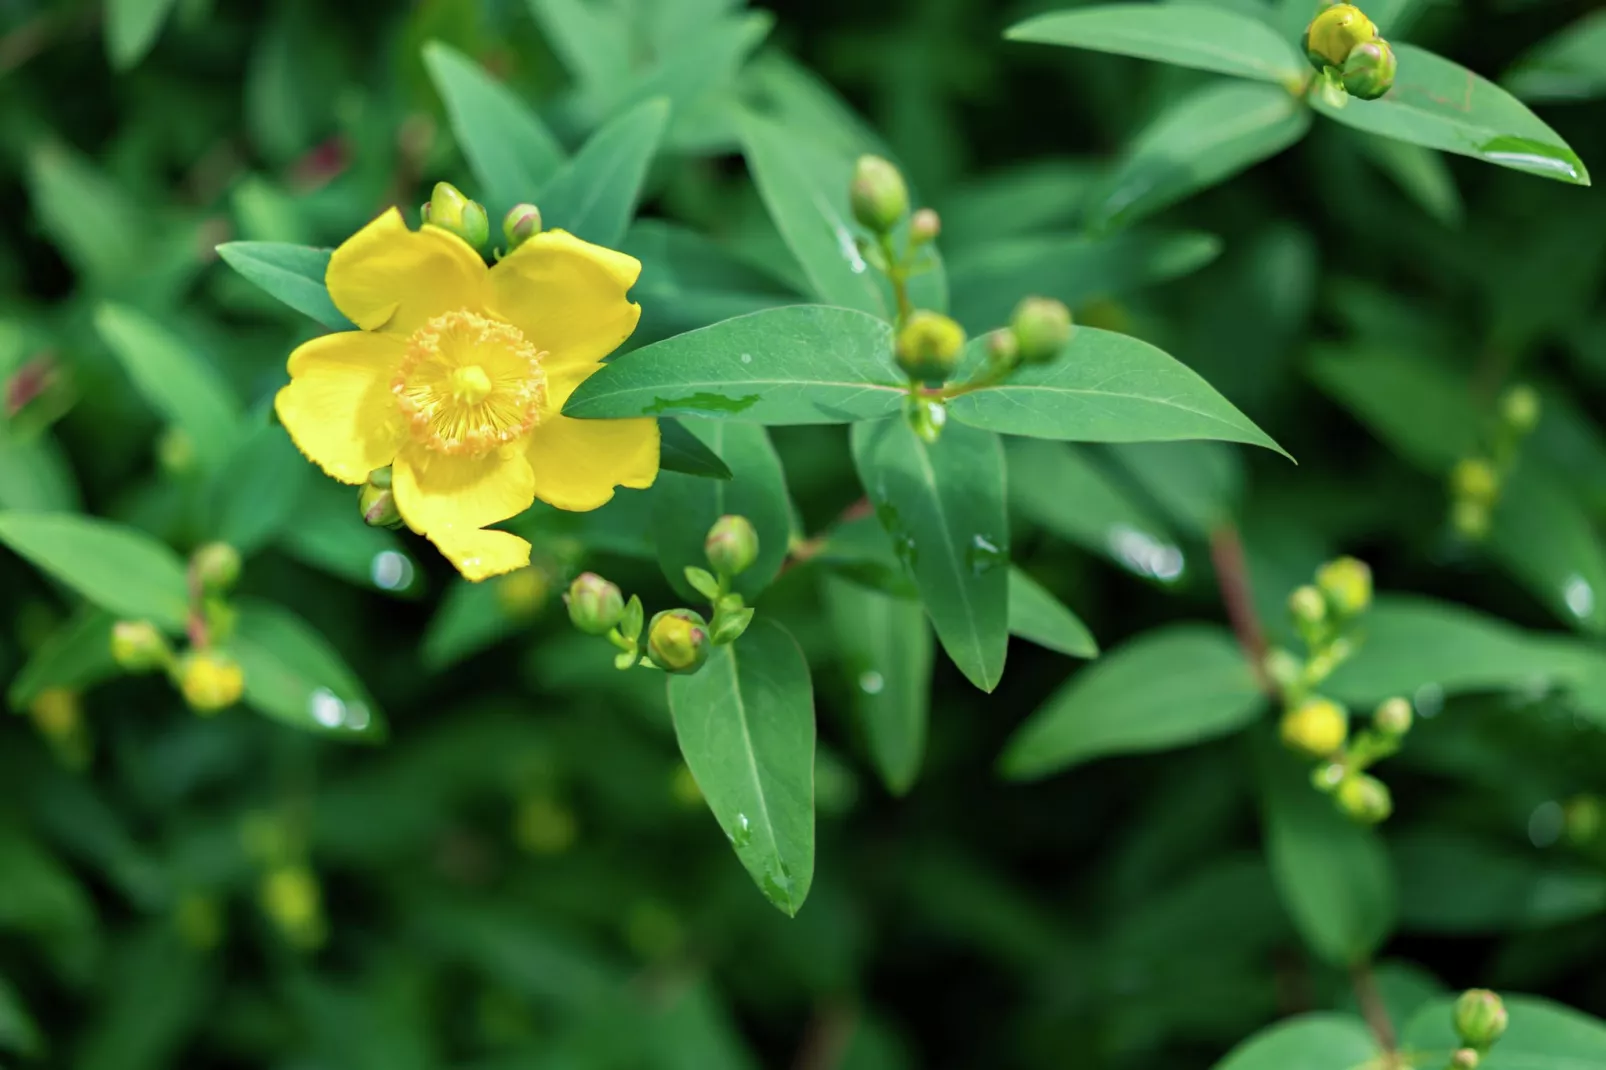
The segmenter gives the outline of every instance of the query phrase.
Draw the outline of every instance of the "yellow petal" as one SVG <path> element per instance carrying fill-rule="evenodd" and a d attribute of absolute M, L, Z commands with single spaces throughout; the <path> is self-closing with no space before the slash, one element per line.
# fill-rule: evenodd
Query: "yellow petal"
<path fill-rule="evenodd" d="M 449 559 L 464 577 L 475 582 L 523 568 L 529 564 L 531 543 L 508 532 L 483 529 L 451 529 L 431 533 L 429 537 L 445 557 Z"/>
<path fill-rule="evenodd" d="M 455 530 L 464 532 L 502 521 L 525 511 L 534 501 L 533 477 L 528 463 L 517 443 L 478 457 L 443 454 L 411 443 L 395 458 L 392 486 L 398 510 L 411 529 L 434 538 L 437 533 Z"/>
<path fill-rule="evenodd" d="M 487 269 L 479 254 L 461 239 L 440 227 L 426 226 L 415 232 L 408 229 L 399 211 L 392 207 L 341 245 L 332 254 L 326 273 L 326 285 L 337 308 L 364 330 L 378 330 L 407 335 L 436 315 L 452 310 L 483 308 L 487 292 Z"/>
<path fill-rule="evenodd" d="M 641 308 L 625 298 L 641 271 L 640 262 L 628 255 L 586 242 L 560 230 L 543 232 L 525 242 L 490 270 L 491 301 L 494 313 L 520 329 L 531 343 L 548 354 L 544 359 L 549 370 L 565 366 L 594 364 L 620 345 L 635 330 Z"/>
<path fill-rule="evenodd" d="M 601 507 L 612 498 L 616 485 L 640 489 L 652 486 L 660 465 L 660 436 L 656 419 L 578 420 L 559 415 L 563 405 L 578 384 L 602 366 L 596 363 L 587 367 L 571 368 L 549 377 L 547 408 L 525 441 L 537 496 L 554 507 L 574 511 L 588 511 Z"/>
<path fill-rule="evenodd" d="M 299 346 L 287 361 L 292 381 L 277 393 L 275 412 L 299 449 L 331 477 L 355 485 L 365 481 L 370 471 L 388 465 L 406 440 L 405 426 L 390 389 L 390 380 L 405 353 L 403 345 L 396 337 L 353 331 L 322 336 Z"/>

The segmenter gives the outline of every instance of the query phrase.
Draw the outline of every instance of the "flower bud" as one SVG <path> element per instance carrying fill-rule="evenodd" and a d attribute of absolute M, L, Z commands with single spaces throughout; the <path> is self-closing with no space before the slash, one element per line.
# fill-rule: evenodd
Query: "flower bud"
<path fill-rule="evenodd" d="M 286 865 L 273 869 L 263 880 L 260 891 L 261 901 L 264 912 L 295 944 L 314 948 L 323 941 L 324 933 L 320 888 L 315 874 L 304 865 Z"/>
<path fill-rule="evenodd" d="M 1343 65 L 1342 81 L 1347 92 L 1358 99 L 1371 101 L 1383 96 L 1393 87 L 1397 66 L 1396 56 L 1387 41 L 1380 38 L 1357 45 L 1352 49 Z"/>
<path fill-rule="evenodd" d="M 1041 297 L 1026 297 L 1016 308 L 1011 321 L 1011 329 L 1018 343 L 1021 360 L 1029 364 L 1041 364 L 1054 360 L 1069 342 L 1074 330 L 1070 311 L 1062 301 Z"/>
<path fill-rule="evenodd" d="M 1386 736 L 1397 738 L 1406 734 L 1411 728 L 1413 721 L 1413 711 L 1410 702 L 1405 698 L 1396 696 L 1386 700 L 1377 707 L 1373 716 L 1373 723 L 1377 730 Z"/>
<path fill-rule="evenodd" d="M 1500 997 L 1491 991 L 1483 989 L 1475 989 L 1464 992 L 1454 1005 L 1454 1029 L 1464 1044 L 1480 1051 L 1487 1051 L 1505 1032 L 1508 1025 L 1508 1014 Z"/>
<path fill-rule="evenodd" d="M 653 662 L 665 671 L 673 673 L 692 673 L 701 668 L 708 656 L 711 645 L 708 625 L 701 615 L 689 609 L 675 609 L 658 612 L 653 618 L 648 628 L 648 650 Z"/>
<path fill-rule="evenodd" d="M 1464 458 L 1456 463 L 1451 474 L 1452 491 L 1456 498 L 1481 504 L 1486 506 L 1493 503 L 1498 496 L 1500 488 L 1500 478 L 1493 466 L 1486 461 L 1478 458 Z"/>
<path fill-rule="evenodd" d="M 45 736 L 59 739 L 71 735 L 80 725 L 81 711 L 77 692 L 65 687 L 49 687 L 37 692 L 29 706 L 29 713 L 38 729 Z"/>
<path fill-rule="evenodd" d="M 1317 697 L 1309 699 L 1284 714 L 1280 726 L 1281 739 L 1288 748 L 1316 758 L 1325 758 L 1335 754 L 1343 747 L 1348 735 L 1348 717 L 1343 708 L 1329 699 Z"/>
<path fill-rule="evenodd" d="M 151 671 L 169 663 L 172 655 L 165 637 L 150 621 L 118 621 L 113 626 L 111 638 L 111 650 L 114 661 L 126 671 L 135 673 Z"/>
<path fill-rule="evenodd" d="M 584 633 L 602 636 L 618 625 L 624 616 L 625 606 L 621 591 L 615 584 L 592 572 L 585 572 L 576 577 L 564 597 L 571 621 Z"/>
<path fill-rule="evenodd" d="M 1356 46 L 1376 39 L 1378 35 L 1375 26 L 1358 7 L 1346 3 L 1339 3 L 1326 8 L 1313 19 L 1306 29 L 1303 44 L 1307 57 L 1318 71 L 1328 67 L 1342 67 Z"/>
<path fill-rule="evenodd" d="M 1601 799 L 1593 795 L 1580 795 L 1569 801 L 1564 809 L 1564 828 L 1569 841 L 1576 846 L 1583 846 L 1593 843 L 1599 836 L 1606 821 Z"/>
<path fill-rule="evenodd" d="M 240 554 L 232 546 L 221 542 L 212 542 L 202 546 L 195 551 L 190 560 L 190 566 L 193 575 L 203 590 L 210 593 L 221 593 L 231 589 L 238 579 L 241 567 Z"/>
<path fill-rule="evenodd" d="M 476 249 L 482 246 L 489 236 L 489 221 L 484 206 L 467 198 L 463 193 L 450 183 L 438 182 L 434 188 L 425 219 L 427 223 L 455 234 Z"/>
<path fill-rule="evenodd" d="M 578 838 L 578 823 L 572 810 L 553 799 L 543 796 L 532 796 L 519 803 L 514 820 L 514 838 L 520 847 L 531 854 L 546 856 L 560 855 L 568 850 Z"/>
<path fill-rule="evenodd" d="M 1511 430 L 1519 434 L 1527 434 L 1537 426 L 1541 413 L 1541 403 L 1537 392 L 1528 384 L 1518 384 L 1508 389 L 1499 400 L 1500 418 Z"/>
<path fill-rule="evenodd" d="M 367 480 L 359 490 L 358 501 L 360 514 L 367 525 L 376 527 L 397 528 L 404 523 L 396 505 L 392 488 L 392 473 L 389 467 L 371 471 Z"/>
<path fill-rule="evenodd" d="M 1355 821 L 1365 824 L 1379 824 L 1392 813 L 1392 799 L 1388 787 L 1376 778 L 1366 774 L 1359 774 L 1343 781 L 1337 789 L 1337 800 L 1340 810 Z"/>
<path fill-rule="evenodd" d="M 1013 330 L 994 330 L 987 337 L 987 353 L 990 364 L 996 369 L 1007 371 L 1012 369 L 1020 362 L 1020 350 L 1019 343 Z"/>
<path fill-rule="evenodd" d="M 950 317 L 928 310 L 920 310 L 913 313 L 897 336 L 896 355 L 900 367 L 913 378 L 927 382 L 939 383 L 947 379 L 954 371 L 965 342 L 965 333 L 962 327 Z"/>
<path fill-rule="evenodd" d="M 1316 579 L 1317 586 L 1327 598 L 1330 606 L 1341 616 L 1350 616 L 1362 612 L 1369 606 L 1372 596 L 1372 577 L 1370 568 L 1358 559 L 1346 556 L 1338 558 L 1323 565 L 1317 570 Z"/>
<path fill-rule="evenodd" d="M 242 669 L 233 659 L 217 651 L 203 650 L 189 652 L 180 661 L 178 667 L 178 683 L 186 701 L 196 712 L 211 713 L 233 705 L 243 694 L 244 678 Z"/>
<path fill-rule="evenodd" d="M 547 572 L 539 566 L 531 565 L 496 578 L 495 592 L 498 603 L 504 613 L 512 619 L 521 620 L 534 616 L 546 602 L 550 586 Z"/>
<path fill-rule="evenodd" d="M 911 216 L 909 231 L 909 240 L 916 245 L 924 244 L 934 241 L 941 233 L 941 220 L 937 212 L 930 208 L 921 208 Z"/>
<path fill-rule="evenodd" d="M 507 251 L 511 252 L 530 238 L 540 233 L 542 229 L 542 218 L 539 210 L 534 204 L 522 203 L 511 209 L 506 215 L 502 223 L 502 231 L 507 244 Z"/>
<path fill-rule="evenodd" d="M 1348 771 L 1342 762 L 1324 762 L 1313 769 L 1311 776 L 1311 782 L 1314 787 L 1325 794 L 1331 794 L 1343 783 Z"/>
<path fill-rule="evenodd" d="M 1289 597 L 1289 610 L 1294 619 L 1302 625 L 1312 626 L 1321 624 L 1326 616 L 1326 599 L 1315 586 L 1305 585 L 1294 590 Z"/>
<path fill-rule="evenodd" d="M 1475 1070 L 1481 1064 L 1481 1057 L 1476 1050 L 1469 1048 L 1461 1048 L 1452 1053 L 1450 1064 L 1451 1070 Z"/>
<path fill-rule="evenodd" d="M 888 232 L 907 213 L 909 206 L 908 191 L 903 177 L 895 165 L 881 157 L 865 154 L 857 160 L 850 186 L 849 195 L 851 209 L 859 224 L 878 234 Z"/>
<path fill-rule="evenodd" d="M 710 563 L 717 573 L 726 576 L 739 575 L 753 564 L 759 554 L 759 541 L 755 528 L 747 518 L 737 515 L 726 515 L 719 518 L 711 528 L 705 540 L 705 552 Z"/>

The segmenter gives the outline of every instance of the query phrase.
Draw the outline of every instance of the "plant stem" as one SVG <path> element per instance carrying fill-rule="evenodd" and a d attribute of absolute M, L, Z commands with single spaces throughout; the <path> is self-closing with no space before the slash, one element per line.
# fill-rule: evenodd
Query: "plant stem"
<path fill-rule="evenodd" d="M 832 523 L 823 531 L 793 546 L 779 573 L 783 575 L 793 568 L 806 563 L 823 550 L 828 540 L 830 531 L 837 526 L 871 515 L 872 510 L 867 497 L 861 497 L 846 507 Z"/>
<path fill-rule="evenodd" d="M 898 310 L 896 328 L 900 330 L 907 322 L 914 309 L 908 291 L 909 265 L 904 258 L 896 254 L 890 233 L 883 233 L 878 238 L 879 246 L 886 264 L 886 274 L 895 294 Z"/>
<path fill-rule="evenodd" d="M 1276 687 L 1264 669 L 1267 646 L 1264 630 L 1256 612 L 1240 535 L 1235 525 L 1228 521 L 1215 528 L 1210 537 L 1211 556 L 1224 606 L 1238 641 L 1252 667 L 1261 688 L 1269 695 L 1276 695 Z"/>
<path fill-rule="evenodd" d="M 1352 970 L 1353 987 L 1363 1017 L 1378 1043 L 1387 1055 L 1391 1056 L 1397 1051 L 1397 1034 L 1376 985 L 1375 978 L 1369 963 L 1361 963 Z"/>

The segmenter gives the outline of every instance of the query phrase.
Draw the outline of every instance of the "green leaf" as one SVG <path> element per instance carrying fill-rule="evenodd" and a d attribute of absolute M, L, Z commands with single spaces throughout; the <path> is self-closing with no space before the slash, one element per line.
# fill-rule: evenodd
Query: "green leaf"
<path fill-rule="evenodd" d="M 231 545 L 247 556 L 269 543 L 293 518 L 312 471 L 280 426 L 264 422 L 236 449 L 232 457 L 214 475 L 209 491 L 211 538 Z"/>
<path fill-rule="evenodd" d="M 308 565 L 367 589 L 400 596 L 418 594 L 416 562 L 395 531 L 366 526 L 357 511 L 356 488 L 317 478 L 306 487 L 298 506 L 296 523 L 279 533 L 279 545 L 286 553 Z"/>
<path fill-rule="evenodd" d="M 348 331 L 358 329 L 334 304 L 324 282 L 332 250 L 275 242 L 236 241 L 219 245 L 216 252 L 236 271 L 274 298 L 332 330 Z"/>
<path fill-rule="evenodd" d="M 76 270 L 92 285 L 107 286 L 127 281 L 137 271 L 149 252 L 142 220 L 146 218 L 126 192 L 77 153 L 52 143 L 33 149 L 28 158 L 29 197 L 34 217 Z"/>
<path fill-rule="evenodd" d="M 491 646 L 516 630 L 521 622 L 508 615 L 503 605 L 497 579 L 486 582 L 454 581 L 446 591 L 424 634 L 421 644 L 421 654 L 425 666 L 434 671 L 442 671 Z"/>
<path fill-rule="evenodd" d="M 928 722 L 934 643 L 925 612 L 918 601 L 897 597 L 837 577 L 828 577 L 823 590 L 842 660 L 856 721 L 863 735 L 871 761 L 890 793 L 902 796 L 913 786 L 923 758 Z"/>
<path fill-rule="evenodd" d="M 1004 385 L 973 390 L 948 402 L 951 418 L 972 426 L 1014 435 L 1080 441 L 1136 442 L 1200 438 L 1244 442 L 1287 453 L 1192 370 L 1157 348 L 1127 335 L 1081 326 L 1066 349 L 1052 364 L 1022 367 Z"/>
<path fill-rule="evenodd" d="M 625 84 L 630 76 L 629 25 L 624 11 L 581 0 L 530 0 L 529 4 L 532 14 L 563 63 L 582 85 L 611 87 Z"/>
<path fill-rule="evenodd" d="M 1484 78 L 1451 61 L 1409 44 L 1395 43 L 1398 66 L 1394 86 L 1387 96 L 1375 101 L 1350 100 L 1339 109 L 1316 94 L 1311 97 L 1314 107 L 1336 121 L 1368 132 L 1480 159 L 1494 164 L 1569 183 L 1589 185 L 1588 171 L 1566 142 L 1518 100 Z"/>
<path fill-rule="evenodd" d="M 1403 931 L 1449 935 L 1492 935 L 1562 924 L 1597 915 L 1606 909 L 1606 876 L 1585 866 L 1567 864 L 1524 852 L 1502 850 L 1482 840 L 1443 829 L 1427 829 L 1395 838 L 1389 845 L 1399 879 L 1401 909 L 1400 926 Z"/>
<path fill-rule="evenodd" d="M 1280 1022 L 1261 1031 L 1234 1048 L 1213 1070 L 1356 1070 L 1377 1057 L 1377 1046 L 1363 1021 L 1353 1016 L 1328 1013 L 1308 1013 Z"/>
<path fill-rule="evenodd" d="M 54 631 L 32 654 L 28 661 L 12 681 L 7 693 L 7 702 L 14 711 L 24 711 L 40 692 L 50 687 L 67 687 L 77 692 L 121 673 L 111 654 L 112 619 L 100 610 L 86 607 Z"/>
<path fill-rule="evenodd" d="M 1104 451 L 1178 527 L 1204 540 L 1224 523 L 1231 521 L 1238 510 L 1245 481 L 1242 459 L 1236 447 L 1216 442 L 1188 442 L 1180 443 L 1131 443 L 1107 446 Z"/>
<path fill-rule="evenodd" d="M 210 365 L 187 344 L 145 314 L 125 306 L 104 303 L 95 312 L 95 324 L 100 336 L 115 354 L 138 390 L 166 421 L 184 430 L 194 446 L 199 463 L 207 469 L 216 468 L 231 452 L 242 436 L 243 418 L 235 398 Z"/>
<path fill-rule="evenodd" d="M 564 415 L 581 418 L 616 418 L 630 416 L 689 415 L 732 418 L 767 425 L 839 423 L 875 418 L 899 411 L 908 393 L 892 363 L 892 328 L 882 319 L 850 309 L 805 305 L 756 312 L 671 338 L 618 357 L 580 384 L 564 407 Z"/>
<path fill-rule="evenodd" d="M 1375 829 L 1357 823 L 1340 812 L 1333 798 L 1318 791 L 1310 782 L 1310 765 L 1283 750 L 1269 731 L 1257 734 L 1256 746 L 1266 853 L 1281 897 L 1307 946 L 1330 966 L 1347 969 L 1369 959 L 1394 928 L 1396 912 L 1396 885 L 1382 841 Z"/>
<path fill-rule="evenodd" d="M 698 232 L 657 219 L 639 219 L 632 223 L 620 248 L 643 262 L 642 275 L 630 295 L 642 305 L 642 324 L 637 333 L 652 337 L 663 337 L 767 308 L 796 303 L 797 297 L 782 282 L 752 266 Z"/>
<path fill-rule="evenodd" d="M 942 242 L 952 262 L 956 251 L 987 244 L 1000 238 L 1042 233 L 1076 220 L 1087 198 L 1103 176 L 1104 167 L 1089 159 L 1046 158 L 1024 162 L 966 180 L 941 200 Z"/>
<path fill-rule="evenodd" d="M 1431 217 L 1447 227 L 1459 227 L 1464 216 L 1464 205 L 1453 175 L 1441 153 L 1412 143 L 1368 135 L 1361 135 L 1353 139 L 1363 156 L 1385 174 L 1413 201 Z"/>
<path fill-rule="evenodd" d="M 1235 732 L 1254 721 L 1266 704 L 1253 673 L 1232 636 L 1216 626 L 1182 623 L 1151 631 L 1104 655 L 1098 662 L 1074 674 L 1011 738 L 1001 757 L 1001 771 L 1010 779 L 1037 779 L 1099 757 L 1158 750 L 1189 745 Z"/>
<path fill-rule="evenodd" d="M 73 511 L 80 507 L 80 498 L 72 468 L 56 440 L 46 433 L 26 437 L 6 424 L 0 422 L 0 510 L 62 512 Z"/>
<path fill-rule="evenodd" d="M 877 421 L 856 423 L 851 430 L 852 457 L 861 482 L 906 571 L 914 580 L 943 647 L 967 678 L 984 691 L 993 691 L 1002 677 L 1008 638 L 1008 576 L 1009 530 L 1004 504 L 1005 469 L 1001 442 L 996 436 L 950 423 L 936 443 L 921 441 L 901 414 Z"/>
<path fill-rule="evenodd" d="M 113 67 L 124 70 L 135 66 L 152 48 L 176 0 L 107 0 L 105 33 L 107 51 Z"/>
<path fill-rule="evenodd" d="M 815 723 L 813 698 L 807 663 L 793 638 L 771 619 L 760 617 L 737 643 L 715 648 L 707 663 L 695 674 L 670 677 L 669 700 L 680 751 L 709 806 L 742 863 L 769 900 L 787 915 L 795 915 L 809 892 L 814 868 L 814 777 Z"/>
<path fill-rule="evenodd" d="M 15 989 L 4 978 L 0 976 L 0 1049 L 31 1057 L 42 1055 L 45 1050 L 44 1038 Z"/>
<path fill-rule="evenodd" d="M 34 565 L 118 618 L 148 619 L 171 632 L 183 631 L 188 613 L 188 590 L 184 563 L 172 550 L 139 531 L 101 519 L 72 514 L 0 513 L 0 541 Z"/>
<path fill-rule="evenodd" d="M 1486 541 L 1487 552 L 1566 623 L 1595 635 L 1606 631 L 1606 550 L 1596 525 L 1572 486 L 1532 464 L 1521 463 L 1505 477 Z"/>
<path fill-rule="evenodd" d="M 1012 566 L 1009 575 L 1009 632 L 1047 649 L 1080 658 L 1093 658 L 1099 654 L 1096 641 L 1083 622 L 1049 591 L 1021 569 Z"/>
<path fill-rule="evenodd" d="M 587 241 L 612 248 L 619 246 L 637 205 L 648 168 L 657 151 L 668 120 L 669 108 L 664 100 L 650 100 L 614 118 L 597 131 L 541 190 L 537 201 L 542 213 L 544 227 L 564 229 Z"/>
<path fill-rule="evenodd" d="M 1310 373 L 1320 387 L 1348 409 L 1405 460 L 1431 473 L 1447 472 L 1457 460 L 1478 448 L 1478 432 L 1484 421 L 1465 381 L 1459 380 L 1439 365 L 1393 352 L 1365 349 L 1343 353 L 1326 351 L 1313 360 Z"/>
<path fill-rule="evenodd" d="M 722 514 L 744 515 L 753 523 L 760 539 L 759 556 L 752 566 L 733 580 L 733 589 L 752 602 L 772 582 L 786 556 L 792 528 L 791 513 L 782 466 L 763 428 L 754 424 L 686 418 L 685 428 L 720 458 L 732 473 L 730 480 L 714 480 L 675 473 L 661 473 L 651 492 L 658 558 L 663 574 L 683 597 L 698 598 L 686 582 L 683 572 L 687 566 L 707 567 L 704 542 L 709 529 Z"/>
<path fill-rule="evenodd" d="M 1215 6 L 1199 4 L 1140 4 L 1092 6 L 1040 15 L 1009 28 L 1004 35 L 1009 39 L 1067 46 L 1131 56 L 1267 82 L 1296 84 L 1305 78 L 1309 65 L 1292 45 L 1261 20 Z"/>
<path fill-rule="evenodd" d="M 1530 996 L 1510 995 L 1502 997 L 1510 1019 L 1507 1031 L 1479 1064 L 1480 1070 L 1593 1070 L 1606 1065 L 1606 1022 L 1557 1003 Z M 1447 997 L 1433 1001 L 1418 1011 L 1401 1033 L 1403 1043 L 1416 1050 L 1447 1051 L 1460 1046 L 1452 1024 L 1454 999 Z"/>
<path fill-rule="evenodd" d="M 1559 103 L 1594 99 L 1606 93 L 1606 12 L 1596 11 L 1585 16 L 1523 53 L 1501 79 L 1505 88 L 1525 101 Z"/>
<path fill-rule="evenodd" d="M 534 201 L 544 185 L 554 177 L 565 161 L 562 147 L 533 111 L 508 88 L 493 78 L 471 59 L 441 41 L 429 41 L 423 48 L 423 61 L 444 104 L 457 142 L 476 178 L 494 230 L 501 219 L 515 204 Z"/>
<path fill-rule="evenodd" d="M 226 645 L 243 670 L 245 684 L 243 701 L 260 713 L 298 729 L 363 742 L 381 742 L 387 734 L 383 716 L 351 669 L 318 631 L 290 611 L 272 603 L 241 598 L 234 603 L 238 613 L 235 628 Z"/>
<path fill-rule="evenodd" d="M 1201 190 L 1218 184 L 1297 142 L 1311 126 L 1310 109 L 1283 87 L 1256 84 L 1224 83 L 1203 86 L 1167 107 L 1132 142 L 1098 194 L 1091 198 L 1087 216 L 1092 227 L 1122 227 L 1173 204 Z M 1179 10 L 1179 5 L 1163 5 L 1168 10 Z"/>
<path fill-rule="evenodd" d="M 659 420 L 660 437 L 660 466 L 662 470 L 709 478 L 728 480 L 734 476 L 723 460 L 676 420 L 666 418 Z"/>

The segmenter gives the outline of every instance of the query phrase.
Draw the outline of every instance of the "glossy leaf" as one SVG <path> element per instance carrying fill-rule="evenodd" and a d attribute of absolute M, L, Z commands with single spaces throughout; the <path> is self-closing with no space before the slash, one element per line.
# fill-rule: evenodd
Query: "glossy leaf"
<path fill-rule="evenodd" d="M 1314 94 L 1313 106 L 1334 120 L 1368 132 L 1480 159 L 1494 164 L 1569 183 L 1589 185 L 1588 171 L 1570 147 L 1548 126 L 1509 93 L 1460 65 L 1410 44 L 1394 43 L 1398 66 L 1394 86 L 1387 96 L 1372 102 L 1353 100 L 1340 109 Z"/>
<path fill-rule="evenodd" d="M 292 520 L 312 471 L 280 426 L 265 422 L 238 447 L 233 455 L 217 472 L 209 489 L 209 537 L 232 545 L 243 554 L 251 554 L 267 544 Z"/>
<path fill-rule="evenodd" d="M 1518 97 L 1531 102 L 1565 102 L 1595 99 L 1606 93 L 1606 12 L 1595 11 L 1581 18 L 1522 54 L 1502 78 L 1503 86 Z"/>
<path fill-rule="evenodd" d="M 595 133 L 566 164 L 556 171 L 535 200 L 541 209 L 544 227 L 569 231 L 582 239 L 612 248 L 619 245 L 637 205 L 648 167 L 656 154 L 669 118 L 668 104 L 661 100 L 650 100 L 614 118 Z"/>
<path fill-rule="evenodd" d="M 1083 622 L 1051 593 L 1024 571 L 1012 566 L 1009 575 L 1009 632 L 1047 649 L 1080 658 L 1093 658 L 1099 654 L 1096 641 Z"/>
<path fill-rule="evenodd" d="M 116 68 L 125 69 L 135 66 L 153 47 L 165 21 L 176 0 L 106 0 L 106 44 L 109 57 Z"/>
<path fill-rule="evenodd" d="M 709 478 L 729 480 L 733 475 L 728 465 L 678 421 L 666 418 L 659 420 L 660 436 L 660 466 L 662 470 Z"/>
<path fill-rule="evenodd" d="M 111 656 L 112 618 L 99 609 L 85 608 L 55 630 L 36 650 L 11 682 L 6 695 L 9 706 L 15 711 L 24 711 L 37 695 L 46 688 L 63 687 L 78 691 L 122 673 Z"/>
<path fill-rule="evenodd" d="M 1295 48 L 1262 20 L 1212 5 L 1139 3 L 1092 6 L 1040 15 L 1013 26 L 1005 33 L 1008 38 L 1126 55 L 1256 80 L 1283 84 L 1303 80 L 1310 66 Z"/>
<path fill-rule="evenodd" d="M 1082 326 L 1064 352 L 1051 364 L 1023 367 L 1003 385 L 966 392 L 948 403 L 952 420 L 1008 434 L 1077 441 L 1137 442 L 1200 438 L 1244 442 L 1283 452 L 1279 446 L 1192 370 L 1160 350 L 1131 336 Z"/>
<path fill-rule="evenodd" d="M 1509 1020 L 1507 1031 L 1479 1064 L 1481 1070 L 1591 1070 L 1606 1065 L 1606 1022 L 1562 1005 L 1538 997 L 1502 994 Z M 1458 1045 L 1453 1026 L 1453 997 L 1434 1000 L 1419 1010 L 1402 1031 L 1402 1041 L 1416 1049 L 1449 1051 Z"/>
<path fill-rule="evenodd" d="M 242 598 L 234 603 L 239 615 L 226 647 L 243 670 L 245 685 L 243 701 L 257 711 L 292 727 L 321 734 L 365 742 L 381 742 L 386 736 L 384 717 L 351 669 L 318 631 L 290 611 L 272 603 Z"/>
<path fill-rule="evenodd" d="M 565 406 L 565 415 L 583 418 L 684 415 L 730 418 L 767 425 L 837 423 L 880 417 L 900 410 L 908 391 L 892 363 L 892 328 L 881 319 L 849 309 L 804 305 L 757 312 L 677 336 L 616 358 L 578 387 Z"/>
<path fill-rule="evenodd" d="M 1266 703 L 1248 663 L 1230 634 L 1215 626 L 1181 624 L 1150 631 L 1104 655 L 1099 661 L 1074 675 L 1012 736 L 1000 760 L 1003 773 L 1013 779 L 1037 779 L 1102 756 L 1153 751 L 1189 745 L 1235 732 L 1256 719 Z"/>
<path fill-rule="evenodd" d="M 854 462 L 860 481 L 904 568 L 916 584 L 943 647 L 967 678 L 983 691 L 992 691 L 1001 679 L 1007 650 L 1009 530 L 1004 504 L 1005 469 L 1001 442 L 996 436 L 951 423 L 935 444 L 921 441 L 902 415 L 852 425 L 851 440 Z"/>
<path fill-rule="evenodd" d="M 216 252 L 236 271 L 274 298 L 332 330 L 357 330 L 356 326 L 332 302 L 325 283 L 327 268 L 332 251 L 280 242 L 238 241 L 219 245 Z"/>
<path fill-rule="evenodd" d="M 1310 129 L 1310 112 L 1303 102 L 1280 86 L 1236 83 L 1208 84 L 1172 104 L 1139 133 L 1098 194 L 1089 200 L 1088 216 L 1091 226 L 1106 227 L 1127 225 L 1182 200 L 1197 191 L 1218 184 L 1295 143 Z M 1179 5 L 1163 5 L 1170 11 Z"/>
<path fill-rule="evenodd" d="M 788 915 L 796 915 L 811 887 L 814 863 L 814 780 L 815 726 L 813 698 L 807 663 L 793 638 L 767 617 L 759 617 L 736 644 L 718 647 L 698 673 L 669 677 L 669 697 L 676 735 L 683 756 L 704 797 L 744 867 L 771 902 Z"/>
<path fill-rule="evenodd" d="M 188 591 L 184 564 L 173 551 L 138 530 L 105 520 L 78 515 L 38 513 L 0 513 L 0 542 L 48 574 L 117 618 L 148 619 L 171 632 L 183 631 L 188 611 Z"/>
<path fill-rule="evenodd" d="M 1280 1022 L 1261 1031 L 1234 1048 L 1213 1070 L 1352 1070 L 1367 1065 L 1378 1056 L 1377 1045 L 1361 1018 L 1331 1013 L 1308 1013 Z"/>

